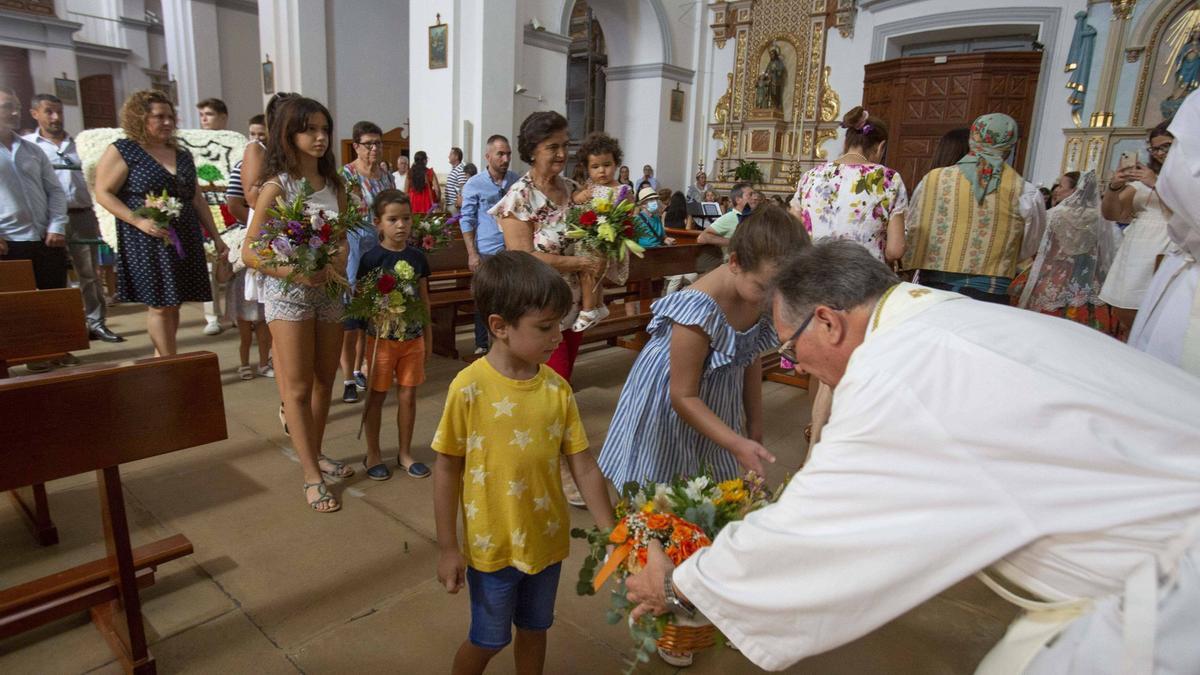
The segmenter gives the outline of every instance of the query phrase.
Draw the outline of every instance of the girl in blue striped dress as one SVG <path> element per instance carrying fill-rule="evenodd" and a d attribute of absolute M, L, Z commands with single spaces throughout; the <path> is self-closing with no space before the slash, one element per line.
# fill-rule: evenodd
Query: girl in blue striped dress
<path fill-rule="evenodd" d="M 749 469 L 762 473 L 763 461 L 775 461 L 762 445 L 761 354 L 779 343 L 763 301 L 781 259 L 809 244 L 803 227 L 779 206 L 763 206 L 739 225 L 730 243 L 730 261 L 698 280 L 688 290 L 672 293 L 653 303 L 654 316 L 647 329 L 651 336 L 633 366 L 622 393 L 598 462 L 605 476 L 619 488 L 628 481 L 668 481 L 678 476 L 695 476 L 710 467 L 718 480 L 730 479 Z"/>

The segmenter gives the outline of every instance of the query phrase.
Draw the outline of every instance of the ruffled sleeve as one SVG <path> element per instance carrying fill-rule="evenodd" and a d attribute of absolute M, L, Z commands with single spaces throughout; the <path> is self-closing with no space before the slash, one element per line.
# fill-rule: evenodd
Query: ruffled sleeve
<path fill-rule="evenodd" d="M 902 177 L 900 173 L 891 169 L 885 169 L 885 192 L 888 194 L 891 206 L 888 215 L 889 219 L 894 216 L 907 213 L 909 203 L 907 190 Z"/>
<path fill-rule="evenodd" d="M 780 340 L 774 328 L 771 316 L 768 314 L 762 317 L 757 326 L 758 333 L 754 341 L 753 348 L 756 355 L 778 348 L 780 344 Z"/>
<path fill-rule="evenodd" d="M 697 327 L 710 337 L 710 352 L 706 368 L 718 368 L 733 363 L 737 355 L 737 334 L 729 324 L 723 312 L 715 300 L 703 292 L 694 290 L 686 290 L 669 294 L 653 303 L 651 309 L 654 315 L 646 330 L 652 337 L 668 331 L 673 324 L 678 324 Z"/>
<path fill-rule="evenodd" d="M 533 203 L 533 189 L 532 184 L 526 176 L 514 184 L 500 201 L 487 212 L 498 222 L 503 218 L 512 217 L 522 221 L 528 222 L 534 219 L 535 211 Z"/>

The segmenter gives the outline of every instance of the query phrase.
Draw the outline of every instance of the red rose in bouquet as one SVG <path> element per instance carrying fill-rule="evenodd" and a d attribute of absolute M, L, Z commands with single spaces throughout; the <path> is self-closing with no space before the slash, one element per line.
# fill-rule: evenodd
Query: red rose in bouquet
<path fill-rule="evenodd" d="M 379 277 L 377 284 L 377 288 L 380 293 L 386 294 L 391 292 L 395 287 L 397 282 L 395 276 L 384 274 Z"/>
<path fill-rule="evenodd" d="M 590 211 L 590 210 L 580 215 L 579 220 L 581 226 L 586 227 L 592 227 L 597 223 L 598 217 L 595 211 Z"/>

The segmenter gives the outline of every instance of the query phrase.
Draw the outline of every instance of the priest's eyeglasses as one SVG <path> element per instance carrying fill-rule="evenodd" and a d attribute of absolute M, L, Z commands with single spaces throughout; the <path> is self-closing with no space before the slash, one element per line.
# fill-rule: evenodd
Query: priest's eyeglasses
<path fill-rule="evenodd" d="M 797 359 L 794 350 L 794 344 L 796 340 L 803 332 L 811 322 L 815 316 L 815 307 L 814 309 L 791 336 L 784 342 L 780 346 L 777 350 L 777 354 L 782 358 L 792 363 L 796 363 Z"/>

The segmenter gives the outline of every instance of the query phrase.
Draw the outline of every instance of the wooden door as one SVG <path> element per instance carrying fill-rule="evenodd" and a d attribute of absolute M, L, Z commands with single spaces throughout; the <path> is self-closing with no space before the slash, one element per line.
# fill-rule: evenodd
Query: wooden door
<path fill-rule="evenodd" d="M 983 114 L 998 112 L 1010 115 L 1018 122 L 1019 138 L 1012 165 L 1019 171 L 1023 171 L 1042 57 L 1041 52 L 990 52 L 958 55 L 908 57 L 867 65 L 864 83 L 863 105 L 875 116 L 880 116 L 888 125 L 890 138 L 885 163 L 900 172 L 910 192 L 929 169 L 934 148 L 943 134 L 956 128 L 968 127 L 975 118 Z"/>
<path fill-rule="evenodd" d="M 0 46 L 0 86 L 12 88 L 20 100 L 20 122 L 17 130 L 35 129 L 37 125 L 29 113 L 30 102 L 35 93 L 29 63 L 28 50 L 6 46 Z"/>
<path fill-rule="evenodd" d="M 84 77 L 80 79 L 81 104 L 85 129 L 94 128 L 106 128 L 118 126 L 113 76 L 109 74 L 103 74 Z"/>

